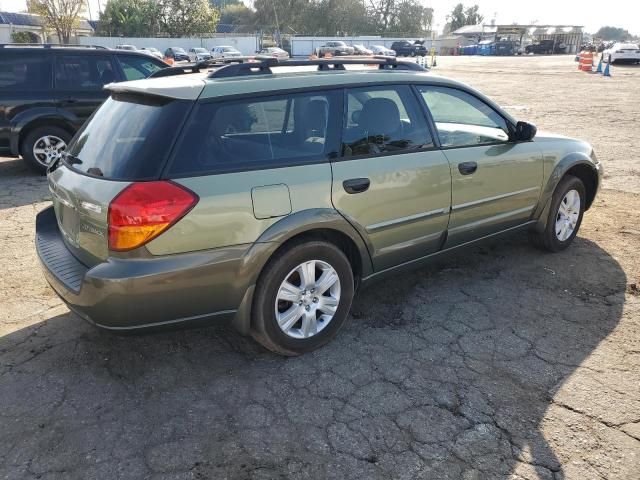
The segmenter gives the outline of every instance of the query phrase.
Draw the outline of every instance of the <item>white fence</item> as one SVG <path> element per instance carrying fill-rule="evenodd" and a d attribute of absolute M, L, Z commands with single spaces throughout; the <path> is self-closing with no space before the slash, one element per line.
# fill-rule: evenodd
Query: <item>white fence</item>
<path fill-rule="evenodd" d="M 374 45 L 381 45 L 389 48 L 393 42 L 407 40 L 411 42 L 415 39 L 399 38 L 391 38 L 375 36 L 341 37 L 297 37 L 291 37 L 291 50 L 293 56 L 308 56 L 315 52 L 315 50 L 323 45 L 328 41 L 337 40 L 343 41 L 348 45 L 358 44 L 366 47 Z M 424 44 L 428 51 L 432 46 L 439 50 L 440 41 L 436 39 L 435 41 L 429 40 L 425 40 Z"/>
<path fill-rule="evenodd" d="M 255 36 L 230 36 L 207 38 L 141 38 L 119 37 L 95 37 L 80 37 L 80 44 L 87 45 L 98 45 L 110 48 L 114 48 L 116 45 L 123 44 L 133 45 L 139 48 L 144 47 L 154 47 L 158 49 L 162 52 L 169 47 L 181 47 L 187 49 L 197 47 L 203 47 L 209 50 L 216 46 L 233 46 L 244 54 L 249 55 L 254 54 L 258 48 L 259 44 L 259 38 Z"/>
<path fill-rule="evenodd" d="M 241 36 L 227 35 L 223 37 L 203 38 L 141 38 L 119 37 L 79 37 L 79 43 L 85 45 L 99 45 L 112 48 L 120 44 L 129 44 L 138 47 L 154 47 L 163 52 L 167 47 L 181 47 L 187 49 L 195 47 L 203 47 L 209 50 L 216 46 L 228 45 L 236 48 L 246 55 L 253 55 L 259 48 L 259 36 Z M 382 45 L 389 48 L 393 42 L 405 40 L 413 41 L 413 39 L 399 38 L 391 38 L 375 36 L 343 37 L 296 37 L 290 37 L 292 56 L 309 56 L 319 47 L 332 40 L 341 40 L 349 45 L 358 44 L 367 47 L 373 45 Z M 428 51 L 433 45 L 438 53 L 440 46 L 440 39 L 426 40 L 424 44 Z"/>

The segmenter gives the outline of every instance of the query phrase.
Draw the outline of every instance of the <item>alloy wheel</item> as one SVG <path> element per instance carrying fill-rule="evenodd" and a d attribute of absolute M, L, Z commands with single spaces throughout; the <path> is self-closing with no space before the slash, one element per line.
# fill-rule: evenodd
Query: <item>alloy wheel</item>
<path fill-rule="evenodd" d="M 43 166 L 48 166 L 56 160 L 60 158 L 67 146 L 65 141 L 59 137 L 54 135 L 46 135 L 36 140 L 33 147 L 33 154 L 35 159 Z"/>
<path fill-rule="evenodd" d="M 293 338 L 300 339 L 310 338 L 326 328 L 333 318 L 338 308 L 341 290 L 339 277 L 337 272 L 329 263 L 319 260 L 309 260 L 299 265 L 288 273 L 278 289 L 275 302 L 275 313 L 277 322 L 281 330 L 287 335 Z"/>
<path fill-rule="evenodd" d="M 567 192 L 560 203 L 558 211 L 556 215 L 555 227 L 555 231 L 557 239 L 563 242 L 567 240 L 574 232 L 580 215 L 581 207 L 581 201 L 579 191 L 572 189 Z"/>

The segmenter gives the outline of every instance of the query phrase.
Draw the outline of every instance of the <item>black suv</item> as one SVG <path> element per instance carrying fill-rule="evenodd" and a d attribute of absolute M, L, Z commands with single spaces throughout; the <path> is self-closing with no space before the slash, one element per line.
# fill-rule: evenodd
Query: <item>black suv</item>
<path fill-rule="evenodd" d="M 403 41 L 399 41 L 393 42 L 390 48 L 395 51 L 397 56 L 423 56 L 427 55 L 427 48 L 423 44 L 423 42 L 418 40 L 411 42 L 405 40 Z"/>
<path fill-rule="evenodd" d="M 13 155 L 21 155 L 26 162 L 38 172 L 43 173 L 51 162 L 58 158 L 75 133 L 92 113 L 110 94 L 102 88 L 107 83 L 146 78 L 150 74 L 168 66 L 163 62 L 144 53 L 93 47 L 62 47 L 47 45 L 34 46 L 0 45 L 0 150 L 8 151 Z"/>

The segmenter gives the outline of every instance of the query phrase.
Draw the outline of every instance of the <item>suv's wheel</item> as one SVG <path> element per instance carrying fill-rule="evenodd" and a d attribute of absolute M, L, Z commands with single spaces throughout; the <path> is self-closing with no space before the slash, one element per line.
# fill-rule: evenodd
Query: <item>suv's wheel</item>
<path fill-rule="evenodd" d="M 412 57 L 415 57 L 416 56 L 416 52 L 412 50 L 410 53 L 411 58 Z"/>
<path fill-rule="evenodd" d="M 252 334 L 255 339 L 270 350 L 283 355 L 297 355 L 317 349 L 328 342 L 345 323 L 351 304 L 354 292 L 354 279 L 350 264 L 344 253 L 333 244 L 321 241 L 310 241 L 295 244 L 273 257 L 265 268 L 257 284 L 252 313 Z"/>
<path fill-rule="evenodd" d="M 543 232 L 531 232 L 530 239 L 535 246 L 553 252 L 561 251 L 569 246 L 577 234 L 582 220 L 585 207 L 585 188 L 583 182 L 577 177 L 567 175 L 560 181 L 553 195 L 546 227 Z"/>
<path fill-rule="evenodd" d="M 51 163 L 60 157 L 62 153 L 66 148 L 72 137 L 66 130 L 56 126 L 45 126 L 36 128 L 29 132 L 22 142 L 20 151 L 23 158 L 32 169 L 39 173 L 44 174 Z"/>

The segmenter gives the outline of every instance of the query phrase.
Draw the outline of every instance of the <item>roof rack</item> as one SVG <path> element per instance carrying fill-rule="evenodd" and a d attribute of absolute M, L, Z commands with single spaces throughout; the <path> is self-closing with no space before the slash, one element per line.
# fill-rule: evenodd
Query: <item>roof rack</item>
<path fill-rule="evenodd" d="M 66 44 L 34 43 L 8 43 L 6 44 L 0 44 L 0 48 L 4 48 L 8 47 L 11 48 L 34 47 L 41 47 L 46 49 L 53 48 L 85 48 L 104 49 L 108 48 L 103 46 L 97 45 L 70 45 Z"/>
<path fill-rule="evenodd" d="M 318 71 L 336 71 L 345 70 L 345 65 L 378 65 L 379 70 L 397 70 L 426 71 L 426 69 L 416 63 L 407 61 L 398 61 L 396 57 L 382 56 L 375 56 L 371 57 L 366 57 L 307 59 L 292 59 L 282 60 L 271 57 L 256 57 L 258 61 L 229 65 L 221 68 L 209 74 L 207 78 L 223 78 L 241 76 L 267 74 L 273 73 L 271 68 L 276 67 L 309 66 L 318 65 Z"/>
<path fill-rule="evenodd" d="M 153 73 L 146 78 L 155 78 L 173 76 L 192 73 L 198 73 L 203 70 L 225 67 L 233 63 L 255 62 L 255 59 L 260 57 L 232 57 L 234 58 L 204 60 L 196 63 L 192 62 L 188 63 L 176 64 L 167 68 L 166 67 Z"/>

